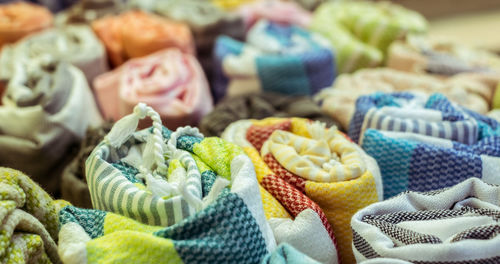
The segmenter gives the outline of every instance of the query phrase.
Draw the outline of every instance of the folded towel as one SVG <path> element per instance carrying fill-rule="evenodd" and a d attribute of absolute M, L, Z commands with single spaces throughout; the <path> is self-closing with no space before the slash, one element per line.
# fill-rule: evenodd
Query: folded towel
<path fill-rule="evenodd" d="M 214 110 L 204 117 L 202 119 L 199 126 L 201 132 L 206 136 L 219 136 L 229 124 L 242 119 L 261 119 L 272 116 L 279 117 L 301 117 L 320 121 L 325 123 L 329 126 L 336 125 L 336 121 L 321 112 L 320 108 L 314 103 L 310 97 L 304 96 L 288 96 L 274 93 L 264 92 L 263 93 L 244 95 L 226 99 L 216 105 Z"/>
<path fill-rule="evenodd" d="M 95 79 L 94 86 L 97 99 L 105 118 L 116 120 L 132 112 L 134 106 L 140 102 L 147 103 L 160 113 L 162 119 L 171 130 L 184 125 L 195 125 L 200 121 L 202 116 L 211 111 L 213 107 L 209 87 L 199 63 L 193 55 L 183 53 L 176 48 L 172 48 L 159 51 L 145 57 L 130 60 L 120 67 L 110 72 L 104 74 Z"/>
<path fill-rule="evenodd" d="M 292 95 L 307 95 L 314 94 L 320 90 L 332 84 L 335 74 L 334 54 L 327 46 L 324 39 L 301 28 L 294 26 L 281 25 L 263 20 L 261 20 L 252 27 L 246 37 L 246 44 L 227 37 L 218 38 L 215 47 L 215 57 L 216 71 L 213 89 L 213 93 L 217 101 L 225 96 L 233 96 L 262 90 Z"/>
<path fill-rule="evenodd" d="M 139 11 L 130 11 L 117 16 L 109 16 L 96 20 L 92 23 L 92 27 L 106 48 L 111 64 L 116 67 L 122 64 L 127 60 L 131 58 L 140 57 L 153 53 L 162 49 L 175 47 L 186 53 L 194 54 L 194 46 L 191 33 L 187 25 L 167 20 L 158 16 Z"/>
<path fill-rule="evenodd" d="M 84 76 L 80 70 L 69 64 L 62 62 L 43 62 L 35 63 L 31 60 L 27 66 L 20 62 L 15 63 L 13 74 L 2 97 L 2 104 L 0 108 L 0 166 L 7 166 L 21 170 L 26 173 L 50 193 L 54 193 L 60 190 L 59 186 L 60 182 L 57 169 L 63 166 L 72 145 L 82 139 L 88 125 L 98 125 L 101 121 L 100 115 Z"/>
<path fill-rule="evenodd" d="M 427 22 L 420 14 L 406 9 L 398 5 L 387 2 L 382 2 L 374 3 L 367 1 L 333 1 L 322 4 L 315 12 L 310 28 L 314 31 L 320 33 L 329 39 L 331 44 L 335 51 L 337 56 L 338 71 L 342 73 L 351 72 L 361 68 L 378 66 L 383 62 L 386 51 L 390 44 L 395 40 L 409 33 L 422 33 L 426 31 L 427 27 Z"/>
<path fill-rule="evenodd" d="M 81 23 L 88 24 L 95 20 L 103 17 L 109 15 L 113 15 L 118 14 L 125 9 L 124 0 L 82 0 L 69 8 L 63 11 L 58 13 L 56 17 L 56 24 L 66 24 Z"/>
<path fill-rule="evenodd" d="M 92 208 L 92 205 L 89 191 L 85 176 L 85 162 L 92 151 L 103 139 L 110 131 L 113 123 L 111 122 L 107 122 L 102 125 L 97 127 L 89 127 L 86 132 L 85 136 L 77 150 L 77 155 L 66 167 L 63 172 L 61 182 L 61 189 L 62 199 L 69 201 L 74 206 L 85 208 Z"/>
<path fill-rule="evenodd" d="M 299 204 L 298 208 L 314 210 L 323 222 L 327 231 L 329 224 L 333 230 L 333 234 L 336 239 L 341 263 L 354 263 L 351 246 L 352 236 L 349 224 L 350 218 L 357 210 L 377 201 L 382 198 L 382 186 L 379 170 L 375 161 L 364 153 L 360 148 L 334 127 L 326 129 L 324 124 L 317 122 L 313 123 L 304 119 L 269 118 L 260 121 L 241 120 L 230 125 L 221 136 L 243 147 L 246 152 L 252 159 L 256 168 L 260 168 L 257 172 L 258 181 L 291 212 L 298 211 L 292 206 Z M 320 232 L 316 232 L 315 236 L 297 237 L 302 242 L 297 245 L 292 240 L 286 241 L 276 241 L 290 243 L 299 250 L 313 258 L 323 257 L 328 251 L 322 250 L 316 255 L 308 255 L 310 249 L 303 247 L 320 241 Z M 310 238 L 311 242 L 303 243 L 304 239 Z M 299 221 L 301 217 L 296 217 L 295 222 Z M 275 222 L 271 222 L 271 226 L 275 227 Z"/>
<path fill-rule="evenodd" d="M 354 215 L 351 223 L 354 235 L 353 247 L 358 262 L 379 257 L 399 259 L 390 261 L 370 262 L 365 263 L 498 263 L 500 259 L 500 238 L 499 234 L 500 226 L 499 222 L 500 212 L 500 187 L 496 185 L 490 185 L 473 178 L 462 182 L 450 188 L 442 189 L 427 193 L 407 192 L 385 201 L 371 205 L 361 210 Z"/>
<path fill-rule="evenodd" d="M 276 1 L 259 1 L 240 6 L 236 12 L 243 18 L 246 30 L 250 29 L 258 20 L 265 19 L 279 24 L 296 25 L 305 28 L 309 26 L 311 19 L 311 13 L 305 10 L 297 4 L 292 2 Z"/>
<path fill-rule="evenodd" d="M 159 115 L 146 105 L 140 103 L 131 114 L 118 121 L 102 143 L 97 146 L 86 163 L 86 174 L 94 207 L 101 210 L 87 210 L 67 206 L 61 213 L 61 228 L 59 236 L 59 254 L 65 263 L 128 261 L 136 263 L 189 263 L 198 262 L 257 263 L 275 247 L 274 237 L 265 219 L 254 168 L 249 158 L 245 156 L 240 148 L 219 138 L 204 138 L 195 128 L 183 127 L 173 132 L 161 126 Z M 153 128 L 134 132 L 140 119 L 150 116 L 153 121 Z"/>
<path fill-rule="evenodd" d="M 90 27 L 83 25 L 70 25 L 47 30 L 40 33 L 34 34 L 18 42 L 14 45 L 9 45 L 4 48 L 0 55 L 0 64 L 2 67 L 0 71 L 0 75 L 3 79 L 7 79 L 11 77 L 15 62 L 22 60 L 27 60 L 29 64 L 31 60 L 45 60 L 46 57 L 50 57 L 56 60 L 66 61 L 78 67 L 85 75 L 89 83 L 98 75 L 107 71 L 108 67 L 105 49 L 92 31 Z"/>
<path fill-rule="evenodd" d="M 2 19 L 0 22 L 0 50 L 4 44 L 15 42 L 23 37 L 35 32 L 52 26 L 53 17 L 49 10 L 40 6 L 23 2 L 15 2 L 7 4 L 0 5 L 0 16 Z"/>
<path fill-rule="evenodd" d="M 1 192 L 0 209 L 1 231 L 0 238 L 1 242 L 0 253 L 0 261 L 3 263 L 61 263 L 57 253 L 57 243 L 58 226 L 59 222 L 58 215 L 61 206 L 65 205 L 65 201 L 55 201 L 40 187 L 27 176 L 16 170 L 0 167 L 0 186 Z"/>
<path fill-rule="evenodd" d="M 261 264 L 321 264 L 318 262 L 297 250 L 288 244 L 285 243 L 278 246 L 273 252 L 268 254 L 261 262 Z"/>
<path fill-rule="evenodd" d="M 360 70 L 352 74 L 344 74 L 339 76 L 332 87 L 322 90 L 315 98 L 321 105 L 323 111 L 339 121 L 343 128 L 347 130 L 351 119 L 355 110 L 355 103 L 358 97 L 376 92 L 416 91 L 425 93 L 429 95 L 436 92 L 445 94 L 450 100 L 477 112 L 484 114 L 489 110 L 489 101 L 494 85 L 490 82 L 471 74 L 464 73 L 445 79 L 441 79 L 425 74 L 408 73 L 385 68 L 380 69 L 368 69 Z"/>
<path fill-rule="evenodd" d="M 356 111 L 350 124 L 349 135 L 355 142 L 359 141 L 364 150 L 370 155 L 376 159 L 382 174 L 385 198 L 392 197 L 407 189 L 417 191 L 428 191 L 451 186 L 465 179 L 473 177 L 481 178 L 488 183 L 500 184 L 500 178 L 498 174 L 498 165 L 500 161 L 500 123 L 494 120 L 453 104 L 441 94 L 434 94 L 429 97 L 422 95 L 406 93 L 397 93 L 389 94 L 377 93 L 372 95 L 360 97 L 356 103 Z"/>

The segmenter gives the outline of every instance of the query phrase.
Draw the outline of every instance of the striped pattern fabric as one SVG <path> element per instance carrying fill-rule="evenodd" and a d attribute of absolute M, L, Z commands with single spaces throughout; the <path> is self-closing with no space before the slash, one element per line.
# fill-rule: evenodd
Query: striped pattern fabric
<path fill-rule="evenodd" d="M 215 72 L 213 91 L 216 101 L 226 96 L 233 96 L 261 91 L 272 92 L 295 95 L 306 95 L 315 94 L 320 90 L 331 85 L 336 74 L 334 54 L 330 49 L 325 39 L 318 35 L 296 26 L 279 24 L 265 20 L 260 20 L 248 32 L 246 38 L 246 44 L 222 35 L 217 39 L 214 50 Z"/>
<path fill-rule="evenodd" d="M 401 263 L 394 260 L 431 264 L 446 263 L 498 263 L 500 256 L 498 249 L 500 245 L 500 226 L 498 220 L 500 216 L 500 186 L 487 184 L 479 179 L 471 178 L 449 188 L 441 189 L 430 192 L 405 192 L 391 199 L 371 205 L 361 210 L 354 215 L 351 222 L 354 235 L 353 247 L 356 253 L 356 261 L 359 263 L 369 259 L 381 258 L 379 263 Z"/>
<path fill-rule="evenodd" d="M 500 124 L 494 120 L 458 106 L 450 102 L 447 98 L 440 94 L 435 94 L 430 97 L 407 93 L 395 93 L 389 94 L 377 93 L 372 95 L 360 97 L 357 102 L 356 109 L 349 131 L 349 135 L 353 140 L 358 141 L 366 152 L 377 160 L 381 170 L 384 186 L 384 194 L 386 199 L 406 190 L 428 191 L 451 186 L 471 177 L 482 178 L 485 182 L 500 183 L 496 169 L 500 160 Z"/>

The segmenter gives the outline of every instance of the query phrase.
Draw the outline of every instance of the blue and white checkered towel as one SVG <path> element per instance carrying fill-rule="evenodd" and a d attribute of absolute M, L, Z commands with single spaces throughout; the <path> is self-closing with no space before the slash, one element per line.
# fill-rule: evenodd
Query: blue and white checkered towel
<path fill-rule="evenodd" d="M 246 37 L 246 44 L 224 36 L 218 38 L 215 47 L 215 68 L 214 95 L 217 101 L 225 96 L 229 96 L 260 91 L 276 92 L 285 94 L 304 95 L 314 94 L 320 90 L 329 86 L 333 83 L 336 73 L 335 58 L 325 39 L 304 29 L 294 26 L 276 24 L 265 20 L 259 20 L 249 31 Z"/>
<path fill-rule="evenodd" d="M 367 153 L 376 159 L 381 170 L 383 181 L 385 198 L 391 197 L 407 189 L 417 191 L 428 191 L 451 186 L 471 177 L 482 178 L 485 182 L 500 184 L 500 174 L 498 170 L 500 163 L 500 123 L 490 118 L 481 115 L 451 103 L 446 97 L 440 94 L 434 94 L 429 97 L 416 94 L 404 93 L 395 93 L 389 94 L 377 93 L 369 96 L 361 96 L 356 103 L 356 111 L 351 122 L 349 130 L 349 136 L 363 147 Z"/>

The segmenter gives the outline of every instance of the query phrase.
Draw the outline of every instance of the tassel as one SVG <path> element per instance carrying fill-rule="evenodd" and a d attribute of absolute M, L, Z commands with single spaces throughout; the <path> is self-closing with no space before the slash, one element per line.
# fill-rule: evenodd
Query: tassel
<path fill-rule="evenodd" d="M 108 134 L 105 138 L 105 141 L 110 145 L 115 148 L 120 147 L 123 143 L 127 141 L 137 128 L 139 121 L 140 120 L 146 117 L 148 109 L 147 105 L 143 103 L 139 103 L 134 109 L 133 113 L 126 116 L 117 121 Z"/>
<path fill-rule="evenodd" d="M 155 178 L 151 173 L 147 173 L 145 177 L 146 184 L 147 188 L 151 193 L 160 197 L 165 197 L 176 196 L 180 194 L 181 194 L 179 186 L 177 186 L 173 184 L 171 184 L 165 180 L 159 178 Z"/>

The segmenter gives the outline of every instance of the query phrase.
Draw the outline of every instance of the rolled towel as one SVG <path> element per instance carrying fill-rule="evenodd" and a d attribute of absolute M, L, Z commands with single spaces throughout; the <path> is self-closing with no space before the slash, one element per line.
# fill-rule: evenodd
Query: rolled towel
<path fill-rule="evenodd" d="M 0 64 L 2 67 L 0 70 L 0 77 L 3 79 L 9 79 L 12 75 L 14 64 L 18 61 L 22 60 L 29 64 L 31 60 L 44 60 L 47 56 L 57 60 L 69 62 L 80 69 L 85 75 L 89 83 L 98 75 L 108 71 L 107 59 L 104 47 L 93 32 L 90 27 L 83 25 L 69 25 L 47 30 L 30 36 L 15 44 L 4 47 L 0 55 Z"/>
<path fill-rule="evenodd" d="M 92 27 L 106 48 L 112 66 L 119 66 L 129 59 L 148 55 L 162 49 L 175 47 L 186 53 L 194 54 L 194 45 L 191 33 L 187 25 L 167 20 L 158 16 L 139 11 L 130 11 L 117 16 L 109 16 L 96 20 L 92 23 Z"/>
<path fill-rule="evenodd" d="M 98 261 L 132 261 L 136 263 L 192 263 L 197 261 L 235 263 L 258 263 L 264 256 L 275 248 L 274 237 L 265 219 L 254 168 L 250 160 L 239 147 L 219 138 L 204 138 L 195 128 L 183 127 L 173 132 L 161 126 L 159 115 L 146 105 L 140 103 L 135 109 L 134 113 L 118 121 L 102 143 L 93 151 L 86 164 L 86 173 L 93 204 L 98 210 L 87 210 L 68 206 L 60 213 L 61 225 L 59 236 L 59 254 L 65 263 L 82 263 Z M 137 122 L 146 116 L 152 117 L 153 128 L 135 132 Z"/>
<path fill-rule="evenodd" d="M 159 113 L 166 126 L 172 129 L 185 125 L 197 125 L 201 117 L 212 110 L 213 105 L 208 84 L 199 63 L 193 55 L 183 53 L 176 48 L 172 48 L 159 51 L 145 57 L 133 59 L 113 71 L 104 74 L 95 79 L 94 86 L 97 99 L 105 118 L 116 120 L 132 112 L 135 105 L 141 102 L 149 104 Z"/>
<path fill-rule="evenodd" d="M 500 239 L 499 232 L 500 226 L 498 220 L 500 213 L 500 187 L 496 185 L 490 185 L 478 179 L 472 178 L 451 187 L 430 192 L 407 192 L 385 201 L 374 204 L 362 209 L 353 216 L 351 223 L 354 235 L 353 247 L 357 261 L 363 263 L 389 263 L 394 264 L 417 263 L 497 263 L 500 259 Z M 373 258 L 384 258 L 377 261 Z M 368 259 L 375 260 L 363 262 Z"/>
<path fill-rule="evenodd" d="M 61 189 L 62 199 L 69 201 L 74 206 L 85 208 L 92 208 L 92 205 L 88 186 L 85 175 L 85 162 L 93 150 L 103 139 L 109 132 L 112 126 L 112 122 L 107 122 L 102 125 L 97 127 L 89 127 L 86 132 L 84 137 L 77 151 L 77 155 L 65 168 L 62 175 L 61 184 Z"/>
<path fill-rule="evenodd" d="M 215 48 L 215 59 L 216 69 L 213 91 L 216 101 L 226 96 L 232 96 L 260 91 L 275 92 L 292 95 L 307 95 L 314 94 L 332 83 L 336 75 L 334 59 L 334 55 L 322 37 L 295 26 L 282 25 L 262 20 L 253 26 L 247 34 L 246 43 L 242 43 L 227 37 L 218 38 Z"/>
<path fill-rule="evenodd" d="M 58 13 L 56 17 L 56 24 L 66 24 L 81 23 L 88 24 L 95 20 L 103 17 L 109 15 L 113 15 L 118 14 L 125 9 L 124 0 L 82 0 L 69 8 L 63 11 Z"/>
<path fill-rule="evenodd" d="M 248 30 L 257 22 L 262 19 L 265 19 L 280 24 L 301 26 L 299 27 L 307 28 L 311 21 L 311 13 L 305 10 L 297 4 L 293 2 L 275 1 L 258 1 L 244 5 L 243 5 L 238 8 L 237 13 L 242 17 L 245 24 L 245 29 Z"/>
<path fill-rule="evenodd" d="M 384 61 L 384 57 L 389 46 L 393 41 L 409 33 L 424 33 L 427 28 L 427 22 L 420 14 L 406 9 L 398 5 L 387 2 L 381 2 L 375 3 L 367 1 L 333 1 L 322 4 L 314 13 L 313 18 L 310 28 L 328 38 L 337 56 L 338 71 L 342 73 L 352 72 L 361 68 L 378 66 Z"/>
<path fill-rule="evenodd" d="M 290 211 L 295 204 L 304 209 L 313 209 L 324 222 L 326 230 L 330 224 L 336 240 L 340 263 L 353 263 L 354 259 L 351 248 L 352 236 L 349 226 L 350 219 L 356 211 L 370 204 L 382 199 L 382 186 L 379 169 L 375 161 L 334 127 L 326 129 L 325 124 L 298 118 L 269 118 L 262 120 L 241 120 L 230 125 L 221 136 L 243 147 L 246 152 L 252 159 L 257 170 L 258 181 Z M 312 234 L 306 235 L 312 242 L 295 244 L 292 236 L 288 241 L 279 241 L 279 229 L 275 229 L 275 235 L 278 242 L 288 242 L 302 252 L 322 262 L 327 262 L 320 258 L 332 251 L 322 250 L 314 255 L 310 254 L 312 249 L 303 246 L 308 244 L 313 248 L 317 248 L 314 243 L 320 243 L 320 232 L 316 232 L 314 238 Z M 306 203 L 311 206 L 299 205 L 305 201 L 311 201 Z M 300 221 L 300 213 L 294 221 Z M 276 227 L 275 222 L 271 222 L 271 227 Z M 303 242 L 305 238 L 296 237 Z M 326 244 L 321 242 L 322 248 Z"/>
<path fill-rule="evenodd" d="M 13 2 L 15 3 L 4 4 L 0 5 L 0 48 L 6 44 L 15 42 L 25 36 L 52 26 L 53 17 L 49 10 L 43 7 L 25 2 Z"/>
<path fill-rule="evenodd" d="M 387 92 L 410 91 L 422 92 L 430 95 L 437 92 L 445 94 L 450 100 L 477 112 L 484 114 L 489 110 L 489 99 L 494 87 L 494 83 L 467 73 L 459 74 L 450 78 L 442 79 L 426 74 L 419 74 L 400 71 L 384 68 L 378 69 L 368 69 L 360 70 L 352 74 L 344 74 L 339 76 L 331 88 L 324 89 L 314 99 L 320 103 L 322 111 L 337 119 L 344 129 L 347 130 L 351 119 L 355 111 L 355 103 L 358 98 L 363 95 L 368 95 L 375 92 Z"/>
<path fill-rule="evenodd" d="M 216 105 L 214 110 L 204 117 L 202 119 L 199 126 L 201 132 L 207 136 L 220 136 L 221 134 L 228 125 L 242 119 L 262 119 L 268 117 L 301 117 L 324 122 L 328 126 L 337 125 L 337 122 L 328 116 L 322 113 L 317 104 L 313 102 L 311 98 L 306 96 L 290 96 L 274 93 L 263 92 L 263 93 L 244 95 L 224 100 Z"/>
<path fill-rule="evenodd" d="M 22 172 L 8 168 L 0 167 L 0 184 L 2 193 L 0 203 L 0 212 L 1 231 L 0 238 L 2 242 L 2 246 L 0 249 L 0 260 L 4 263 L 31 263 L 35 262 L 52 263 L 62 263 L 57 252 L 57 240 L 59 220 L 58 213 L 62 206 L 66 205 L 67 202 L 53 200 L 45 191 Z"/>
<path fill-rule="evenodd" d="M 2 98 L 0 109 L 0 160 L 1 166 L 8 166 L 25 172 L 50 193 L 55 193 L 60 190 L 59 169 L 63 166 L 72 145 L 82 139 L 88 125 L 97 125 L 102 121 L 93 97 L 82 72 L 73 66 L 63 62 L 45 62 L 37 63 L 31 62 L 28 66 L 19 62 L 15 64 L 13 75 L 8 83 Z"/>
<path fill-rule="evenodd" d="M 360 97 L 356 103 L 356 111 L 350 124 L 349 135 L 354 141 L 358 142 L 369 155 L 376 159 L 382 174 L 385 198 L 391 197 L 407 190 L 420 191 L 428 191 L 451 186 L 468 178 L 474 177 L 481 178 L 486 182 L 500 184 L 497 165 L 500 161 L 500 123 L 494 120 L 453 104 L 441 94 L 434 94 L 429 97 L 424 95 L 405 93 L 395 93 L 391 94 L 377 93 L 372 95 Z"/>

